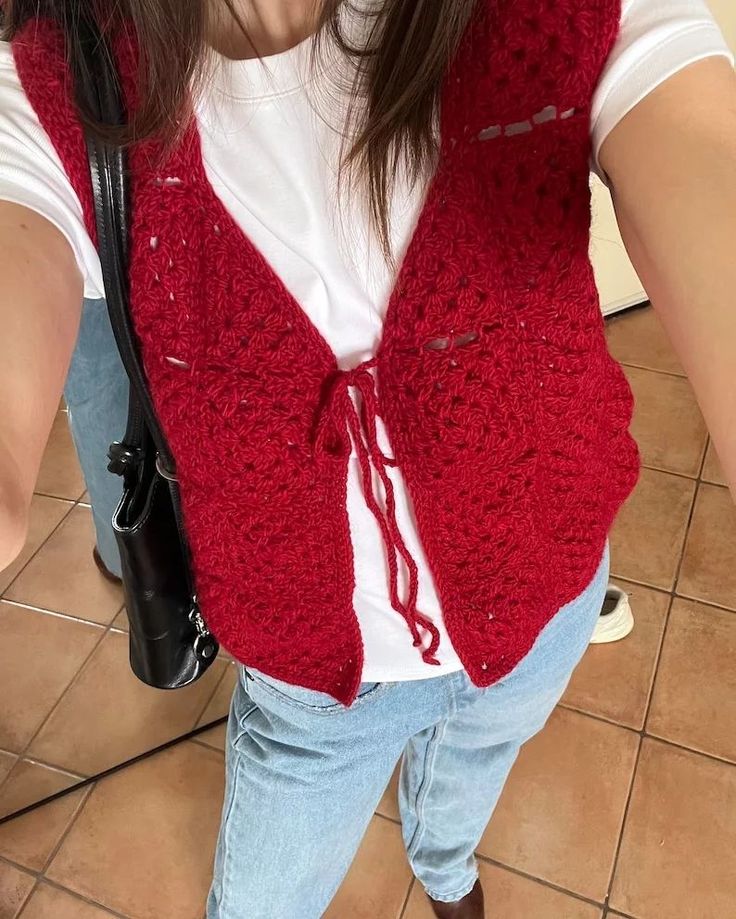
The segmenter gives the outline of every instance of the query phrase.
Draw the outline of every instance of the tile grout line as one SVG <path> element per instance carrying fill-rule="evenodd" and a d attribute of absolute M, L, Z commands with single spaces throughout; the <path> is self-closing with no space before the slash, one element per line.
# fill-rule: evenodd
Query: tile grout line
<path fill-rule="evenodd" d="M 686 479 L 695 485 L 679 550 L 679 558 L 675 570 L 671 586 L 668 588 L 659 586 L 646 582 L 620 576 L 615 571 L 611 571 L 610 577 L 623 580 L 658 590 L 670 596 L 670 609 L 674 598 L 678 596 L 677 587 L 685 553 L 700 486 L 703 482 L 699 476 L 694 479 Z"/>
<path fill-rule="evenodd" d="M 43 766 L 71 775 L 76 775 L 61 765 L 45 761 L 37 757 L 27 756 L 28 750 L 61 703 L 63 699 L 77 682 L 82 672 L 107 635 L 111 632 L 127 634 L 112 627 L 112 623 L 119 613 L 120 609 L 107 626 L 67 615 L 56 611 L 46 610 L 39 607 L 33 607 L 13 601 L 6 601 L 17 607 L 25 608 L 53 615 L 73 621 L 100 627 L 102 634 L 71 680 L 21 752 L 10 754 L 16 757 L 16 761 L 0 783 L 0 789 L 4 786 L 18 763 L 22 761 L 31 761 Z M 68 787 L 29 805 L 16 812 L 0 817 L 0 825 L 6 821 L 22 815 L 68 794 L 105 775 L 109 770 L 86 777 L 77 775 L 78 781 Z M 200 732 L 195 720 L 194 726 L 184 735 L 173 739 L 173 743 L 190 739 L 193 731 Z M 133 757 L 115 765 L 111 769 L 123 768 L 134 763 L 138 757 Z M 223 719 L 219 719 L 207 725 L 200 726 L 201 731 L 217 726 Z M 207 703 L 212 699 L 227 671 L 226 667 Z M 164 745 L 147 752 L 141 755 L 151 755 L 160 750 L 164 749 Z M 200 743 L 200 745 L 213 749 L 206 744 Z M 204 707 L 199 716 L 204 713 Z"/>
<path fill-rule="evenodd" d="M 708 482 L 701 479 L 699 472 L 694 475 L 689 475 L 659 466 L 655 466 L 642 462 L 640 468 L 651 471 L 685 480 L 686 482 L 711 485 L 714 487 L 727 489 L 729 486 Z"/>
<path fill-rule="evenodd" d="M 118 772 L 135 765 L 139 762 L 163 752 L 170 748 L 187 741 L 192 740 L 201 733 L 226 722 L 228 716 L 224 716 L 213 723 L 195 729 L 180 737 L 174 738 L 156 747 L 115 765 L 76 784 L 31 804 L 13 813 L 0 818 L 0 826 L 44 806 L 77 790 L 96 783 Z"/>
<path fill-rule="evenodd" d="M 621 822 L 617 843 L 611 868 L 604 906 L 604 914 L 603 919 L 607 918 L 610 908 L 610 901 L 616 876 L 635 783 L 638 774 L 638 770 L 645 738 L 649 736 L 646 731 L 646 727 L 652 702 L 663 649 L 671 612 L 675 597 L 674 593 L 677 577 L 676 578 L 671 592 L 661 636 L 658 645 L 653 672 L 648 691 L 647 700 L 642 721 L 642 728 L 637 732 L 640 737 L 626 802 Z M 681 563 L 690 523 L 689 517 L 680 558 Z M 695 500 L 694 495 L 691 507 L 691 515 Z"/>
<path fill-rule="evenodd" d="M 68 693 L 77 682 L 82 672 L 86 667 L 94 654 L 104 640 L 109 631 L 109 627 L 103 628 L 102 633 L 69 682 L 28 741 L 19 756 L 26 757 L 30 748 L 43 729 L 57 710 Z M 64 767 L 58 766 L 54 766 L 61 771 L 67 771 Z"/>
<path fill-rule="evenodd" d="M 47 536 L 30 556 L 25 563 L 8 584 L 0 595 L 0 600 L 6 600 L 6 594 L 15 583 L 31 562 L 59 529 L 77 505 L 69 501 L 69 507 L 57 524 L 52 529 Z M 52 497 L 45 495 L 38 495 L 42 497 Z M 68 499 L 54 499 L 66 501 Z"/>
<path fill-rule="evenodd" d="M 625 730 L 633 734 L 637 734 L 640 738 L 654 740 L 723 765 L 736 766 L 736 762 L 720 756 L 707 752 L 650 732 L 644 728 L 638 729 L 603 716 L 577 708 L 567 703 L 558 703 L 558 707 L 602 723 Z"/>
<path fill-rule="evenodd" d="M 415 885 L 417 883 L 416 878 L 412 875 L 411 879 L 409 883 L 407 892 L 405 896 L 403 904 L 400 910 L 398 915 L 398 919 L 402 919 L 405 917 L 411 895 Z"/>
<path fill-rule="evenodd" d="M 646 371 L 682 380 L 689 380 L 687 374 L 674 371 L 665 370 L 641 364 L 633 363 L 629 361 L 621 361 L 614 357 L 612 358 L 623 367 L 627 367 L 633 369 Z"/>
<path fill-rule="evenodd" d="M 707 444 L 706 448 L 690 506 L 683 539 L 672 585 L 666 619 L 656 659 L 654 674 L 644 715 L 643 727 L 640 737 L 638 749 L 618 840 L 611 871 L 605 905 L 607 911 L 610 905 L 610 900 L 619 865 L 621 850 L 628 820 L 633 792 L 638 774 L 638 770 L 645 739 L 648 735 L 646 730 L 658 677 L 662 653 L 666 639 L 672 610 L 677 593 L 678 585 L 698 496 L 702 480 L 701 476 L 707 450 Z"/>
<path fill-rule="evenodd" d="M 31 606 L 14 601 L 5 601 L 14 606 L 53 615 L 72 621 L 99 627 L 102 631 L 101 635 L 70 681 L 21 751 L 17 753 L 11 753 L 18 758 L 0 784 L 3 787 L 20 760 L 31 761 L 69 775 L 74 775 L 66 767 L 27 755 L 30 748 L 67 695 L 77 683 L 83 671 L 109 633 L 129 634 L 113 627 L 112 623 L 123 608 L 124 604 L 117 611 L 108 625 L 77 618 L 55 611 Z M 49 803 L 106 775 L 111 771 L 134 764 L 140 756 L 152 755 L 163 750 L 169 745 L 195 738 L 199 733 L 223 723 L 223 717 L 205 725 L 198 726 L 196 722 L 200 719 L 227 674 L 228 661 L 221 677 L 216 683 L 215 687 L 190 729 L 184 734 L 164 744 L 115 765 L 109 769 L 89 776 L 80 776 L 77 782 L 14 813 L 0 817 L 0 825 L 6 821 Z M 211 749 L 217 749 L 201 742 L 200 745 Z"/>
<path fill-rule="evenodd" d="M 210 751 L 215 752 L 223 756 L 225 755 L 225 751 L 220 748 L 200 739 L 196 736 L 188 739 L 190 742 Z M 211 729 L 207 726 L 207 730 Z"/>
<path fill-rule="evenodd" d="M 641 727 L 633 727 L 604 716 L 578 708 L 568 703 L 558 702 L 561 707 L 587 715 L 595 719 L 634 731 L 642 737 L 647 735 L 646 726 L 660 663 L 671 610 L 675 598 L 674 589 L 666 593 L 663 589 L 661 592 L 669 596 L 667 607 L 661 632 L 654 657 L 654 662 L 651 676 L 647 690 L 647 696 L 642 719 Z M 628 583 L 639 584 L 635 581 L 628 581 Z M 617 580 L 628 580 L 616 577 Z"/>
<path fill-rule="evenodd" d="M 76 684 L 82 672 L 107 636 L 111 632 L 117 633 L 121 630 L 112 629 L 112 623 L 122 609 L 118 610 L 109 625 L 79 618 L 63 613 L 13 601 L 4 601 L 14 606 L 54 616 L 74 622 L 100 628 L 102 633 L 88 655 L 81 663 L 78 669 L 28 741 L 22 751 L 15 754 L 18 758 L 12 769 L 21 761 L 30 762 L 77 777 L 77 782 L 51 796 L 48 796 L 28 807 L 40 806 L 84 786 L 85 782 L 93 781 L 97 775 L 83 776 L 72 772 L 66 767 L 28 754 L 28 750 L 47 724 L 66 696 Z M 0 818 L 0 824 L 9 817 L 15 816 L 25 812 L 25 808 L 15 814 Z M 10 778 L 10 771 L 1 784 L 1 788 Z"/>
<path fill-rule="evenodd" d="M 676 569 L 671 593 L 673 598 L 677 596 L 677 592 L 686 550 L 694 516 L 695 509 L 703 482 L 700 474 L 696 480 L 696 485 L 685 530 L 685 537 L 683 542 L 678 565 Z"/>
<path fill-rule="evenodd" d="M 662 744 L 707 760 L 714 763 L 731 767 L 736 766 L 736 762 L 704 751 L 689 747 L 681 743 L 667 739 L 658 735 L 647 732 L 642 734 L 642 738 Z"/>
<path fill-rule="evenodd" d="M 705 449 L 704 449 L 701 463 L 699 468 L 698 479 L 704 484 L 722 485 L 728 489 L 728 484 L 715 482 L 705 478 L 705 468 L 708 454 L 712 446 L 713 452 L 718 460 L 717 453 L 713 444 L 711 435 L 708 430 L 707 435 Z"/>
<path fill-rule="evenodd" d="M 14 763 L 7 775 L 0 783 L 0 793 L 17 763 L 22 760 L 25 762 L 40 766 L 56 772 L 64 773 L 67 776 L 76 780 L 75 785 L 69 787 L 69 789 L 63 789 L 62 792 L 78 787 L 80 783 L 89 779 L 89 777 L 73 772 L 58 765 L 33 756 L 26 756 L 22 754 L 13 753 L 9 755 L 16 756 L 16 763 Z M 0 816 L 0 823 L 8 817 L 13 815 Z M 42 801 L 49 800 L 45 797 Z"/>
<path fill-rule="evenodd" d="M 64 773 L 70 777 L 82 782 L 90 777 L 76 773 L 59 765 L 35 756 L 27 756 L 24 754 L 13 754 L 19 759 L 23 758 L 27 762 L 47 768 L 55 771 Z"/>
<path fill-rule="evenodd" d="M 610 578 L 612 580 L 621 580 L 633 585 L 660 592 L 668 595 L 672 592 L 668 588 L 638 579 L 622 575 L 611 569 Z"/>
<path fill-rule="evenodd" d="M 0 817 L 0 827 L 46 806 L 51 804 L 75 791 L 94 785 L 99 780 L 105 777 L 104 772 L 98 776 L 92 776 L 30 804 L 10 814 Z M 129 763 L 124 763 L 117 767 L 114 767 L 112 771 L 119 768 L 123 768 Z"/>
<path fill-rule="evenodd" d="M 130 919 L 130 917 L 109 908 L 100 903 L 82 895 L 51 880 L 41 876 L 38 880 L 21 910 L 14 919 L 22 919 L 22 916 L 30 900 L 32 895 L 43 883 L 54 889 L 64 892 L 76 900 L 89 904 L 98 909 L 102 910 L 105 914 L 118 919 Z"/>
<path fill-rule="evenodd" d="M 661 633 L 655 653 L 651 676 L 649 682 L 641 725 L 637 727 L 624 724 L 611 718 L 581 709 L 567 703 L 560 702 L 558 705 L 569 710 L 576 711 L 607 723 L 632 730 L 638 733 L 642 736 L 646 736 L 646 724 L 648 717 L 664 644 L 671 609 L 675 599 L 674 595 L 670 592 Z M 631 581 L 627 583 L 638 584 L 638 582 Z M 628 579 L 616 578 L 618 580 L 626 580 Z"/>
<path fill-rule="evenodd" d="M 27 896 L 21 905 L 20 908 L 13 918 L 14 919 L 19 919 L 27 907 L 40 885 L 40 880 L 37 876 Z"/>
<path fill-rule="evenodd" d="M 19 760 L 18 754 L 10 754 L 11 756 L 15 756 L 16 758 L 12 765 L 5 776 L 0 781 L 0 796 L 2 793 L 3 788 L 7 782 L 9 776 L 17 764 Z M 5 750 L 1 752 L 6 752 Z"/>
<path fill-rule="evenodd" d="M 625 804 L 621 820 L 618 837 L 613 859 L 611 865 L 606 895 L 603 906 L 606 912 L 611 908 L 610 903 L 610 899 L 618 867 L 619 859 L 635 785 L 642 751 L 644 738 L 640 732 L 637 748 L 636 756 L 630 780 Z"/>
<path fill-rule="evenodd" d="M 391 823 L 395 826 L 401 827 L 401 823 L 400 819 L 388 816 L 376 810 L 373 812 L 373 816 L 381 819 Z"/>
<path fill-rule="evenodd" d="M 715 763 L 732 767 L 736 767 L 736 761 L 707 752 L 693 747 L 689 747 L 685 744 L 659 735 L 654 733 L 647 732 L 642 735 L 648 739 L 703 758 Z"/>
<path fill-rule="evenodd" d="M 703 481 L 703 475 L 706 459 L 708 452 L 712 439 L 708 432 L 706 438 L 706 443 L 705 447 L 701 461 L 697 478 L 701 481 Z"/>
<path fill-rule="evenodd" d="M 537 883 L 547 888 L 577 900 L 601 909 L 604 905 L 603 901 L 597 901 L 582 894 L 576 892 L 543 878 L 539 877 L 508 864 L 488 856 L 476 853 L 476 856 L 479 861 L 509 872 L 517 876 Z"/>
<path fill-rule="evenodd" d="M 644 919 L 644 917 L 638 917 L 621 910 L 615 910 L 616 915 L 615 919 L 619 917 L 622 919 Z M 614 919 L 614 909 L 609 906 L 605 908 L 605 912 L 601 919 Z"/>
<path fill-rule="evenodd" d="M 566 702 L 558 702 L 557 707 L 592 719 L 599 722 L 615 727 L 621 728 L 630 732 L 641 736 L 644 732 L 643 728 L 638 728 L 617 721 L 612 718 L 583 709 Z"/>
<path fill-rule="evenodd" d="M 576 709 L 568 705 L 560 706 L 581 715 L 628 731 L 633 734 L 637 734 L 639 738 L 636 760 L 633 768 L 611 873 L 607 895 L 603 902 L 594 900 L 505 863 L 486 855 L 477 854 L 478 859 L 529 880 L 597 907 L 612 909 L 609 902 L 611 890 L 616 871 L 632 794 L 644 739 L 649 739 L 722 764 L 733 766 L 731 762 L 701 751 L 692 749 L 657 736 L 649 734 L 643 729 L 638 730 L 594 714 Z M 400 820 L 376 811 L 374 816 L 400 827 Z M 620 911 L 619 912 L 624 919 L 634 919 L 636 918 Z"/>
<path fill-rule="evenodd" d="M 3 597 L 1 602 L 14 607 L 24 609 L 34 612 L 39 612 L 51 616 L 82 624 L 95 626 L 104 631 L 109 627 L 107 624 L 89 619 L 87 619 L 67 613 L 36 605 L 31 603 Z M 117 628 L 116 631 L 123 631 Z M 119 609 L 116 614 L 120 612 Z"/>
<path fill-rule="evenodd" d="M 74 498 L 42 491 L 34 490 L 33 495 L 40 497 L 49 498 L 70 503 L 75 506 L 81 502 L 81 496 Z M 86 492 L 82 492 L 83 495 Z"/>
<path fill-rule="evenodd" d="M 639 313 L 643 313 L 647 310 L 655 312 L 653 307 L 651 301 L 648 299 L 640 303 L 637 303 L 603 316 L 604 324 L 604 331 L 612 326 L 626 317 Z M 683 372 L 669 371 L 620 360 L 611 353 L 611 357 L 621 365 L 638 369 L 647 370 L 665 375 L 688 379 L 683 367 Z M 606 338 L 606 344 L 610 354 L 610 348 Z"/>
<path fill-rule="evenodd" d="M 479 861 L 509 872 L 515 875 L 534 882 L 588 904 L 600 908 L 604 905 L 602 901 L 597 901 L 556 884 L 545 879 L 526 872 L 521 869 L 488 856 L 476 852 L 476 857 Z M 388 816 L 376 810 L 373 816 L 399 827 L 401 823 L 399 819 Z"/>
<path fill-rule="evenodd" d="M 679 597 L 678 590 L 680 577 L 700 488 L 703 483 L 701 478 L 707 451 L 707 446 L 704 454 L 690 507 L 679 557 L 670 592 L 670 602 L 668 606 L 665 622 L 655 661 L 655 667 L 644 714 L 643 729 L 643 734 L 647 735 L 647 727 L 658 679 L 663 650 L 666 641 L 670 623 L 672 611 L 675 601 Z"/>
<path fill-rule="evenodd" d="M 78 819 L 87 803 L 91 795 L 94 788 L 94 784 L 90 784 L 88 788 L 80 795 L 80 800 L 71 817 L 66 827 L 60 836 L 55 846 L 54 845 L 45 861 L 40 874 L 45 880 L 45 873 L 49 868 Z"/>
<path fill-rule="evenodd" d="M 40 871 L 33 870 L 0 856 L 0 861 L 5 861 L 35 876 L 36 881 L 16 918 L 20 919 L 28 904 L 33 894 L 39 887 L 41 882 L 45 883 L 54 888 L 63 891 L 79 900 L 94 906 L 119 919 L 129 919 L 129 917 L 54 881 L 46 876 L 46 872 L 52 864 L 82 813 L 88 802 L 98 781 L 106 777 L 106 773 L 102 773 L 93 780 L 87 780 L 88 790 L 82 794 L 79 802 L 65 829 L 62 833 L 46 859 L 43 867 Z M 39 802 L 28 810 L 33 810 L 80 787 L 79 785 L 63 791 L 52 798 Z M 166 747 L 175 745 L 185 738 L 179 738 L 156 751 L 150 751 L 137 758 L 140 759 L 147 758 L 157 752 L 162 752 Z M 120 771 L 128 765 L 133 765 L 133 760 L 112 768 L 109 773 Z M 5 818 L 0 821 L 0 825 L 5 822 Z M 20 816 L 21 812 L 14 816 Z"/>
<path fill-rule="evenodd" d="M 710 600 L 682 593 L 675 592 L 675 588 L 669 589 L 649 583 L 641 581 L 612 572 L 611 575 L 611 580 L 623 581 L 629 584 L 649 590 L 664 594 L 674 599 L 680 599 L 700 604 L 709 608 L 731 614 L 736 613 L 736 608 L 727 607 Z"/>
<path fill-rule="evenodd" d="M 49 533 L 6 587 L 0 599 L 13 606 L 59 617 L 71 621 L 98 627 L 102 630 L 99 638 L 72 678 L 20 752 L 16 754 L 18 758 L 11 771 L 24 759 L 37 762 L 68 774 L 72 774 L 66 768 L 56 764 L 46 763 L 39 759 L 27 756 L 28 750 L 59 706 L 68 692 L 76 683 L 80 674 L 111 630 L 112 624 L 121 610 L 118 610 L 107 625 L 67 614 L 59 611 L 47 609 L 18 601 L 6 599 L 6 594 L 42 549 L 58 531 L 79 504 L 82 495 L 76 500 L 64 498 L 39 492 L 33 492 L 38 496 L 69 503 L 69 508 L 57 524 Z M 85 778 L 61 792 L 40 800 L 37 805 L 52 801 L 65 792 L 69 793 L 76 788 L 83 787 L 83 782 L 95 777 Z M 0 785 L 4 786 L 10 776 L 10 771 Z M 0 825 L 6 819 L 15 815 L 8 815 L 0 819 Z M 18 814 L 26 812 L 24 807 Z"/>
<path fill-rule="evenodd" d="M 4 855 L 0 854 L 0 865 L 4 864 L 8 865 L 34 877 L 37 881 L 41 878 L 42 872 L 23 865 Z"/>
<path fill-rule="evenodd" d="M 49 880 L 45 877 L 45 873 L 61 847 L 72 827 L 78 818 L 89 797 L 91 790 L 82 795 L 80 801 L 69 820 L 67 825 L 56 844 L 52 848 L 41 869 L 34 869 L 13 860 L 4 855 L 0 854 L 0 863 L 6 863 L 27 873 L 35 877 L 37 882 Z M 0 823 L 1 824 L 8 818 L 4 818 Z M 23 908 L 24 910 L 26 905 L 24 902 Z M 48 881 L 50 883 L 56 882 Z"/>
<path fill-rule="evenodd" d="M 644 713 L 642 732 L 642 736 L 650 736 L 647 727 L 659 674 L 663 651 L 667 637 L 671 618 L 672 611 L 677 595 L 673 592 L 670 598 L 664 625 L 655 660 L 655 665 Z M 675 580 L 675 586 L 677 581 L 677 574 Z"/>

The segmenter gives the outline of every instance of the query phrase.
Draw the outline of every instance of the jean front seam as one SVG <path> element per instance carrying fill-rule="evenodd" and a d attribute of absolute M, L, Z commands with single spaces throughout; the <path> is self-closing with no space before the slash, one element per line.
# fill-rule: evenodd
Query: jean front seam
<path fill-rule="evenodd" d="M 424 806 L 431 787 L 434 774 L 434 768 L 438 751 L 447 727 L 447 719 L 435 727 L 432 737 L 428 742 L 424 760 L 423 774 L 416 793 L 415 806 L 417 825 L 412 839 L 407 847 L 407 856 L 411 864 L 413 857 L 416 853 L 422 840 L 426 826 L 424 818 Z"/>
<path fill-rule="evenodd" d="M 223 815 L 222 864 L 222 874 L 219 887 L 219 907 L 223 919 L 228 918 L 227 905 L 228 893 L 233 890 L 228 874 L 230 859 L 229 855 L 231 847 L 229 837 L 232 830 L 231 818 L 236 802 L 240 769 L 240 754 L 233 748 L 230 752 L 238 758 L 233 771 L 229 802 L 227 812 Z"/>
<path fill-rule="evenodd" d="M 223 814 L 222 823 L 222 869 L 220 889 L 216 893 L 219 909 L 222 915 L 222 919 L 227 919 L 227 895 L 233 888 L 228 877 L 228 871 L 230 860 L 229 855 L 231 848 L 229 837 L 232 829 L 232 823 L 231 818 L 236 805 L 241 767 L 242 755 L 236 746 L 247 733 L 246 721 L 257 711 L 257 706 L 252 702 L 250 707 L 244 715 L 235 717 L 238 727 L 237 736 L 231 745 L 227 755 L 235 757 L 234 768 L 230 770 L 232 778 L 227 809 Z"/>

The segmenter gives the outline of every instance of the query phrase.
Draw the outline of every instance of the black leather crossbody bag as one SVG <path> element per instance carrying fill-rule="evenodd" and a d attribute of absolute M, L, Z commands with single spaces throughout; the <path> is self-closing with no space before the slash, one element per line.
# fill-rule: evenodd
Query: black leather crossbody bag
<path fill-rule="evenodd" d="M 129 208 L 125 150 L 108 144 L 87 132 L 87 141 L 98 236 L 98 245 L 108 309 L 115 338 L 130 384 L 128 420 L 124 439 L 110 446 L 108 470 L 123 477 L 123 495 L 112 522 L 121 558 L 123 583 L 130 629 L 130 663 L 135 674 L 146 684 L 163 689 L 181 688 L 197 680 L 216 658 L 219 646 L 205 624 L 197 601 L 186 535 L 183 526 L 175 466 L 152 404 L 129 311 L 128 244 Z M 93 26 L 80 24 L 79 42 L 72 55 L 77 100 L 106 124 L 122 124 L 124 113 L 113 58 L 103 38 Z"/>

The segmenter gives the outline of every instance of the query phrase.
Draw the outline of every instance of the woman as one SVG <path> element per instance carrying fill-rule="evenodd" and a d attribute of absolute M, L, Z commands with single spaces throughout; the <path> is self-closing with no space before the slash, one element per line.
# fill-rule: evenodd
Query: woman
<path fill-rule="evenodd" d="M 229 723 L 226 796 L 208 910 L 209 919 L 311 919 L 322 914 L 343 877 L 396 762 L 403 756 L 400 801 L 408 857 L 438 917 L 481 917 L 484 903 L 472 854 L 521 745 L 545 724 L 591 636 L 607 581 L 606 534 L 637 477 L 638 455 L 628 433 L 632 395 L 608 352 L 588 258 L 590 164 L 610 182 L 628 247 L 693 382 L 728 476 L 736 483 L 736 313 L 730 300 L 736 281 L 736 80 L 722 39 L 701 1 L 611 0 L 383 0 L 375 3 L 295 0 L 127 0 L 106 20 L 130 111 L 132 309 L 154 401 L 176 461 L 201 606 L 210 627 L 242 665 Z M 70 94 L 67 57 L 74 54 L 74 16 L 100 14 L 100 3 L 45 2 L 13 1 L 5 5 L 10 50 L 3 64 L 0 192 L 3 265 L 0 456 L 4 559 L 18 551 L 39 459 L 75 337 L 82 294 L 102 296 L 80 115 Z"/>

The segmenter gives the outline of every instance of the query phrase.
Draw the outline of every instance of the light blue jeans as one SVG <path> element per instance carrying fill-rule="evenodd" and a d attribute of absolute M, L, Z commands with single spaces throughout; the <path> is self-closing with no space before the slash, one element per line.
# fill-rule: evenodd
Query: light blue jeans
<path fill-rule="evenodd" d="M 608 576 L 608 549 L 593 580 L 580 597 L 560 610 L 539 636 L 531 651 L 510 674 L 486 690 L 475 687 L 463 672 L 420 681 L 362 685 L 354 706 L 345 708 L 326 695 L 281 682 L 242 667 L 230 709 L 226 753 L 226 790 L 207 919 L 318 919 L 326 909 L 346 873 L 397 762 L 402 759 L 399 800 L 404 839 L 411 868 L 430 896 L 439 901 L 457 901 L 471 890 L 477 877 L 474 851 L 491 816 L 521 745 L 545 725 L 585 650 L 602 607 Z"/>
<path fill-rule="evenodd" d="M 107 470 L 107 452 L 111 443 L 122 438 L 126 428 L 128 401 L 128 382 L 114 339 L 104 300 L 84 300 L 80 328 L 65 387 L 64 394 L 69 411 L 70 427 L 92 506 L 98 550 L 108 570 L 120 576 L 120 559 L 111 522 L 122 493 L 122 480 Z"/>

